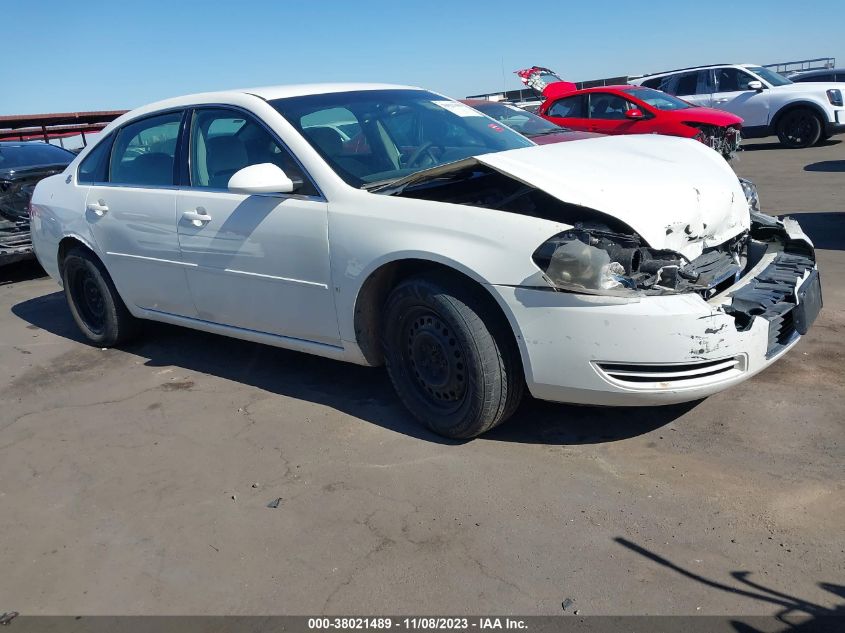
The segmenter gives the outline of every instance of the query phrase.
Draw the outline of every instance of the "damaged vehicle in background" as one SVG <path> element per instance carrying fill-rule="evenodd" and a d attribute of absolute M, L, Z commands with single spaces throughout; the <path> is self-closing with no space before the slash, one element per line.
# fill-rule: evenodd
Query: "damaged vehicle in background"
<path fill-rule="evenodd" d="M 266 87 L 188 96 L 148 105 L 119 118 L 61 174 L 39 182 L 31 206 L 34 243 L 40 263 L 64 287 L 71 313 L 83 333 L 98 347 L 118 345 L 138 332 L 139 319 L 156 320 L 370 366 L 384 365 L 402 402 L 420 420 L 442 436 L 467 439 L 493 428 L 513 414 L 526 387 L 538 399 L 600 405 L 660 405 L 700 399 L 747 379 L 774 362 L 806 333 L 822 306 L 813 246 L 796 222 L 771 218 L 749 208 L 754 186 L 740 183 L 725 160 L 703 145 L 660 135 L 610 136 L 539 146 L 468 106 L 419 88 L 371 84 Z M 335 128 L 354 119 L 361 129 L 346 142 Z"/>
<path fill-rule="evenodd" d="M 602 136 L 594 133 L 575 131 L 551 122 L 537 115 L 511 104 L 480 99 L 466 99 L 461 102 L 504 124 L 540 145 Z"/>
<path fill-rule="evenodd" d="M 75 154 L 56 146 L 41 142 L 13 142 L 1 141 L 0 146 L 0 266 L 33 257 L 29 226 L 29 202 L 35 186 L 42 178 L 62 172 L 69 163 L 75 158 Z"/>
<path fill-rule="evenodd" d="M 543 81 L 537 81 L 533 68 L 518 73 L 526 85 L 540 87 L 545 100 L 536 113 L 556 124 L 574 129 L 605 134 L 661 134 L 695 139 L 710 147 L 729 160 L 739 148 L 743 120 L 738 116 L 708 107 L 699 107 L 660 91 L 638 86 L 623 85 L 594 87 L 578 90 L 569 82 L 548 82 L 555 75 L 542 74 Z M 531 78 L 526 80 L 523 74 Z"/>

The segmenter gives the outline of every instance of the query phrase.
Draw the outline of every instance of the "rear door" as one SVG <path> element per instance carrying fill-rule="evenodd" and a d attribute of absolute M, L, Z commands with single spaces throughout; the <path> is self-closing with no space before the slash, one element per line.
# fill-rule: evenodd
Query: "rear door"
<path fill-rule="evenodd" d="M 713 95 L 712 102 L 712 107 L 727 111 L 743 118 L 743 127 L 763 126 L 768 124 L 769 116 L 769 99 L 766 90 L 760 91 L 749 89 L 748 82 L 760 80 L 746 71 L 733 67 L 715 69 L 716 90 Z"/>
<path fill-rule="evenodd" d="M 693 105 L 707 107 L 711 105 L 713 88 L 713 71 L 710 69 L 699 70 L 686 72 L 673 76 L 668 89 L 660 88 L 664 91 L 679 97 Z"/>
<path fill-rule="evenodd" d="M 553 122 L 575 130 L 588 131 L 592 130 L 592 124 L 589 117 L 586 93 L 572 96 L 565 97 L 556 101 L 546 109 L 543 116 Z"/>
<path fill-rule="evenodd" d="M 125 302 L 145 309 L 184 316 L 195 316 L 196 312 L 189 291 L 176 231 L 175 157 L 183 116 L 182 109 L 144 117 L 126 124 L 116 132 L 107 158 L 108 166 L 91 179 L 86 202 L 86 219 L 115 284 Z"/>

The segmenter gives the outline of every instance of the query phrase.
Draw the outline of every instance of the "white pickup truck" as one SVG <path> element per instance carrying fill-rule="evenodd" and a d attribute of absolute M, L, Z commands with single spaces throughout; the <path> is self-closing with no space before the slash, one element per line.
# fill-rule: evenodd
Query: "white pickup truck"
<path fill-rule="evenodd" d="M 658 89 L 700 106 L 707 106 L 728 111 L 744 118 L 742 133 L 744 138 L 752 138 L 776 135 L 784 146 L 795 148 L 808 147 L 835 134 L 845 133 L 845 108 L 843 102 L 844 82 L 818 82 L 796 83 L 767 68 L 753 64 L 717 64 L 652 74 L 635 79 L 629 83 Z"/>

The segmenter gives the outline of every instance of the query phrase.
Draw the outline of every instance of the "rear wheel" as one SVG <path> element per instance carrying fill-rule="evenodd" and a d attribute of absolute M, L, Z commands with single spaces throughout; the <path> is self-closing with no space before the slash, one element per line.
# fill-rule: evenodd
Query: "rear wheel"
<path fill-rule="evenodd" d="M 101 262 L 87 250 L 80 248 L 73 248 L 64 259 L 62 267 L 62 274 L 66 298 L 73 317 L 80 329 L 90 342 L 103 347 L 110 347 L 124 342 L 135 336 L 139 329 L 139 321 L 131 315 L 117 292 L 111 279 Z"/>
<path fill-rule="evenodd" d="M 445 276 L 425 276 L 406 280 L 394 289 L 386 303 L 383 342 L 388 373 L 399 397 L 412 414 L 439 435 L 460 439 L 474 437 L 489 430 L 509 417 L 520 403 L 523 389 L 523 378 L 518 354 L 504 318 L 491 307 L 489 298 L 481 294 L 481 289 L 459 285 Z"/>
<path fill-rule="evenodd" d="M 780 119 L 777 126 L 777 134 L 781 144 L 791 148 L 805 148 L 817 143 L 822 133 L 822 124 L 818 117 L 813 111 L 806 108 L 796 108 L 785 113 Z"/>

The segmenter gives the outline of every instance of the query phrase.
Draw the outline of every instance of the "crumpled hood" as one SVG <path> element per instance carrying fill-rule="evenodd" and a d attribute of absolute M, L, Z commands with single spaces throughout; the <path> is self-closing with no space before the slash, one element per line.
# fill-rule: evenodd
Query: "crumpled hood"
<path fill-rule="evenodd" d="M 691 259 L 698 256 L 704 248 L 720 244 L 748 229 L 751 225 L 748 205 L 736 174 L 718 153 L 694 140 L 658 135 L 623 135 L 587 139 L 574 143 L 561 143 L 480 155 L 473 159 L 500 172 L 541 190 L 562 201 L 592 209 L 617 218 L 632 228 L 654 248 L 674 250 Z"/>

